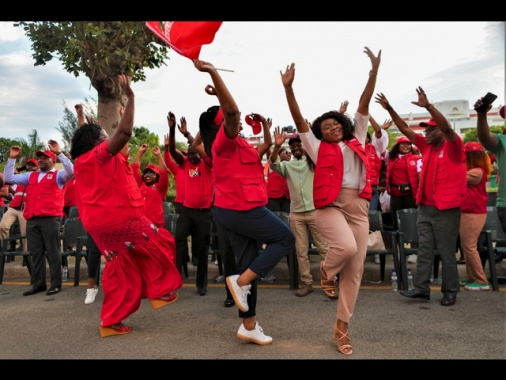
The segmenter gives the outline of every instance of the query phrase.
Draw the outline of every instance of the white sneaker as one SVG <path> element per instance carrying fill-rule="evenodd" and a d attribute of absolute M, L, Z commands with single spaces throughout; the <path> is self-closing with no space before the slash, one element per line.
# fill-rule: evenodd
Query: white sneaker
<path fill-rule="evenodd" d="M 413 254 L 408 256 L 407 261 L 409 263 L 416 263 L 417 261 L 417 255 L 415 254 Z"/>
<path fill-rule="evenodd" d="M 247 302 L 247 297 L 249 293 L 250 295 L 251 284 L 246 285 L 242 287 L 238 285 L 237 280 L 240 275 L 227 276 L 226 281 L 229 289 L 234 299 L 235 303 L 241 311 L 246 312 L 250 309 Z"/>
<path fill-rule="evenodd" d="M 238 331 L 236 335 L 238 338 L 243 340 L 261 345 L 267 345 L 272 343 L 272 337 L 266 336 L 263 332 L 263 330 L 260 325 L 256 322 L 254 330 L 247 330 L 244 326 L 244 324 L 241 324 Z"/>
<path fill-rule="evenodd" d="M 376 264 L 380 264 L 380 258 L 379 254 L 375 254 L 374 257 L 374 263 Z"/>
<path fill-rule="evenodd" d="M 86 297 L 84 302 L 85 304 L 89 304 L 93 303 L 98 292 L 98 288 L 88 288 L 86 292 Z"/>

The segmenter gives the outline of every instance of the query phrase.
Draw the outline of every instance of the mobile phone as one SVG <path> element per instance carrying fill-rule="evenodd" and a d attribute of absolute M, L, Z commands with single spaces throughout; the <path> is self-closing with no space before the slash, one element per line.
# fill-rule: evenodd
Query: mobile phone
<path fill-rule="evenodd" d="M 494 94 L 489 92 L 482 98 L 482 100 L 483 104 L 475 110 L 478 112 L 486 112 L 488 108 L 488 106 L 494 102 L 498 96 Z"/>

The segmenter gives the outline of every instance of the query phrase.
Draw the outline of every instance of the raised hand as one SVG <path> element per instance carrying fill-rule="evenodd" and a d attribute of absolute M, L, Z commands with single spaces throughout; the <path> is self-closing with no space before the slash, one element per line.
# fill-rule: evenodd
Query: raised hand
<path fill-rule="evenodd" d="M 295 63 L 291 63 L 291 64 L 287 66 L 284 73 L 280 70 L 281 77 L 282 83 L 285 88 L 286 89 L 290 89 L 292 86 L 294 80 L 295 72 Z"/>
<path fill-rule="evenodd" d="M 384 109 L 388 110 L 390 107 L 390 105 L 387 98 L 386 97 L 383 93 L 378 93 L 375 98 L 375 102 L 380 104 Z"/>
<path fill-rule="evenodd" d="M 418 95 L 418 101 L 412 101 L 411 103 L 420 107 L 424 107 L 425 108 L 429 106 L 430 104 L 429 100 L 428 100 L 424 90 L 423 90 L 420 85 L 416 90 L 416 91 Z"/>
<path fill-rule="evenodd" d="M 169 128 L 174 128 L 176 125 L 176 119 L 174 113 L 173 113 L 170 111 L 169 110 L 167 117 L 168 124 Z"/>

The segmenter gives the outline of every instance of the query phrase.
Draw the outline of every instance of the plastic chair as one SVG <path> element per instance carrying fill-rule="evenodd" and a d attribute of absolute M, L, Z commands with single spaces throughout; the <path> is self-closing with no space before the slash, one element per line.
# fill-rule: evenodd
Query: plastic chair
<path fill-rule="evenodd" d="M 62 246 L 61 255 L 67 259 L 70 255 L 75 257 L 74 286 L 78 286 L 80 277 L 80 263 L 82 258 L 86 258 L 87 251 L 82 248 L 86 245 L 87 239 L 87 233 L 80 219 L 78 218 L 67 218 L 63 227 Z"/>
<path fill-rule="evenodd" d="M 32 264 L 31 258 L 30 251 L 23 251 L 23 240 L 26 239 L 26 236 L 22 236 L 19 227 L 18 222 L 11 224 L 9 237 L 3 238 L 2 243 L 0 249 L 0 284 L 2 284 L 3 280 L 5 265 L 6 261 L 12 261 L 17 256 L 23 257 L 23 262 L 25 263 L 29 273 L 31 274 Z M 19 244 L 17 249 L 16 244 Z"/>
<path fill-rule="evenodd" d="M 492 285 L 492 289 L 495 291 L 499 291 L 499 280 L 496 269 L 495 255 L 498 255 L 503 258 L 506 258 L 506 246 L 497 246 L 497 244 L 506 245 L 506 233 L 503 231 L 502 226 L 497 213 L 497 206 L 487 206 L 487 218 L 480 236 L 479 250 L 482 251 L 484 247 L 489 263 L 490 281 Z M 482 264 L 485 264 L 486 260 L 484 260 Z"/>
<path fill-rule="evenodd" d="M 401 209 L 396 211 L 397 216 L 398 240 L 399 254 L 400 278 L 402 285 L 401 290 L 408 290 L 407 277 L 407 256 L 414 254 L 418 254 L 418 246 L 419 240 L 417 222 L 417 208 L 409 208 L 407 209 Z M 438 278 L 438 273 L 440 260 L 439 251 L 435 249 L 433 250 L 434 258 L 434 278 Z M 405 244 L 415 245 L 417 247 L 406 247 Z"/>
<path fill-rule="evenodd" d="M 369 210 L 369 231 L 381 231 L 385 243 L 385 247 L 390 246 L 389 248 L 381 249 L 368 249 L 366 254 L 367 256 L 379 254 L 380 256 L 380 277 L 381 281 L 385 281 L 385 275 L 386 255 L 393 255 L 394 267 L 396 273 L 400 273 L 399 258 L 397 239 L 398 234 L 397 231 L 390 230 L 386 230 L 383 225 L 382 211 L 377 210 Z M 401 280 L 401 276 L 398 276 L 398 286 L 400 287 L 402 282 Z"/>
<path fill-rule="evenodd" d="M 290 273 L 289 279 L 290 289 L 297 289 L 299 285 L 299 275 L 298 264 L 296 255 L 295 246 L 294 249 L 288 254 L 287 259 L 289 270 L 289 275 Z M 273 213 L 279 217 L 284 223 L 290 226 L 289 219 L 289 213 L 285 212 L 275 211 Z"/>
<path fill-rule="evenodd" d="M 177 221 L 180 215 L 176 213 L 164 213 L 165 224 L 165 228 L 175 237 L 176 229 L 177 225 Z M 183 270 L 185 277 L 188 278 L 188 268 L 186 258 L 184 257 L 182 252 L 176 252 L 176 265 L 179 271 Z M 163 202 L 166 203 L 168 202 Z"/>

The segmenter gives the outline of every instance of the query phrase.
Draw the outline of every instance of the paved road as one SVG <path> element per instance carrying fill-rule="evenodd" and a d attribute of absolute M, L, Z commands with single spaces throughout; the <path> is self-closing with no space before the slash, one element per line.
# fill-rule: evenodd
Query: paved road
<path fill-rule="evenodd" d="M 234 336 L 240 324 L 236 308 L 224 308 L 225 289 L 223 283 L 214 283 L 212 279 L 217 275 L 215 265 L 210 261 L 210 284 L 207 296 L 199 296 L 196 291 L 193 265 L 189 265 L 190 273 L 175 303 L 154 311 L 147 300 L 143 300 L 140 309 L 124 322 L 134 327 L 134 333 L 102 339 L 99 334 L 100 310 L 103 293 L 99 291 L 95 304 L 84 305 L 86 282 L 82 279 L 80 287 L 73 287 L 70 280 L 59 294 L 47 297 L 44 292 L 26 298 L 21 295 L 28 287 L 28 278 L 22 274 L 27 270 L 14 262 L 6 266 L 16 266 L 20 276 L 6 275 L 0 289 L 0 318 L 3 326 L 0 330 L 0 359 L 347 359 L 506 359 L 506 286 L 502 284 L 499 292 L 473 292 L 462 290 L 455 306 L 440 307 L 441 294 L 438 286 L 434 285 L 430 301 L 412 301 L 392 291 L 388 282 L 376 283 L 380 268 L 372 262 L 367 262 L 364 280 L 350 328 L 350 335 L 355 351 L 350 357 L 339 354 L 331 338 L 332 326 L 336 311 L 336 301 L 327 299 L 319 287 L 306 297 L 299 298 L 289 289 L 286 263 L 280 263 L 273 273 L 277 278 L 275 284 L 260 284 L 257 318 L 267 334 L 273 337 L 273 345 L 259 346 L 239 340 Z M 312 271 L 316 274 L 317 263 L 312 263 Z M 465 267 L 459 264 L 459 272 Z"/>

